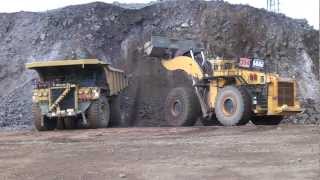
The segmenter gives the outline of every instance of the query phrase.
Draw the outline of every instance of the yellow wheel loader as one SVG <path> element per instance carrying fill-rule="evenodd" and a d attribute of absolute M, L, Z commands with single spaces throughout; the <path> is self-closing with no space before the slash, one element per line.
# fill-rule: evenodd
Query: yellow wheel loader
<path fill-rule="evenodd" d="M 191 126 L 195 124 L 196 120 L 200 118 L 204 125 L 223 125 L 227 126 L 244 125 L 250 120 L 257 125 L 276 125 L 280 123 L 284 116 L 301 112 L 302 111 L 296 93 L 296 81 L 292 79 L 283 78 L 276 74 L 265 72 L 264 61 L 260 59 L 248 58 L 240 58 L 236 60 L 216 59 L 207 59 L 203 52 L 201 43 L 197 43 L 190 40 L 181 40 L 173 39 L 157 36 L 153 36 L 150 42 L 145 43 L 145 51 L 149 56 L 154 57 L 161 58 L 162 66 L 170 71 L 182 70 L 190 76 L 193 83 L 193 88 L 178 87 L 174 89 L 169 93 L 165 103 L 165 120 L 172 126 Z"/>

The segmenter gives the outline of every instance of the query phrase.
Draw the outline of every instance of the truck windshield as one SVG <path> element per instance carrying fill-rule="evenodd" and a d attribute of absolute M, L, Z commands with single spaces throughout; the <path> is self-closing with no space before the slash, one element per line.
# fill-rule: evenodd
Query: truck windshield
<path fill-rule="evenodd" d="M 104 82 L 105 82 L 105 78 L 102 67 L 92 66 L 88 65 L 83 68 L 81 66 L 77 66 L 55 67 L 50 67 L 42 68 L 37 70 L 39 74 L 41 81 L 42 82 L 47 84 L 62 83 L 70 83 L 79 85 L 83 87 L 103 86 Z"/>

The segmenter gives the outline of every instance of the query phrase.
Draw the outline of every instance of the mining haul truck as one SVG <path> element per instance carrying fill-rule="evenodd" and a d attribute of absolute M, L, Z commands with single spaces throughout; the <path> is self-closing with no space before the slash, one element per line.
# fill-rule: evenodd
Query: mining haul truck
<path fill-rule="evenodd" d="M 39 131 L 52 130 L 56 128 L 61 129 L 92 128 L 105 128 L 112 124 L 117 124 L 120 120 L 120 107 L 118 95 L 122 91 L 129 85 L 123 71 L 111 67 L 110 64 L 94 59 L 85 59 L 83 60 L 65 60 L 57 61 L 35 62 L 26 64 L 26 68 L 35 70 L 39 76 L 39 80 L 34 80 L 33 85 L 34 86 L 32 100 L 33 101 L 32 110 L 35 126 Z"/>
<path fill-rule="evenodd" d="M 164 68 L 170 71 L 181 70 L 188 74 L 193 83 L 193 87 L 177 87 L 171 90 L 166 99 L 164 108 L 165 119 L 170 126 L 191 126 L 195 124 L 197 119 L 200 119 L 204 125 L 223 125 L 227 126 L 244 125 L 250 121 L 257 125 L 276 125 L 280 123 L 284 116 L 298 113 L 302 111 L 296 93 L 296 80 L 279 77 L 279 75 L 272 73 L 266 73 L 264 65 L 264 61 L 260 59 L 248 58 L 240 58 L 236 60 L 214 59 L 206 59 L 203 51 L 202 44 L 189 40 L 181 40 L 165 38 L 166 37 L 153 36 L 150 41 L 145 44 L 145 52 L 151 57 L 162 59 L 161 62 Z"/>

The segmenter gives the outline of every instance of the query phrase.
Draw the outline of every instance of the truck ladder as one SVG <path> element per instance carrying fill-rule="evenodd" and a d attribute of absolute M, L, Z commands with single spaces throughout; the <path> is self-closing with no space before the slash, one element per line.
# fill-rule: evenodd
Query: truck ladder
<path fill-rule="evenodd" d="M 57 107 L 58 105 L 66 96 L 71 90 L 71 88 L 70 84 L 67 84 L 66 88 L 61 95 L 57 98 L 55 102 L 50 106 L 49 111 L 51 111 Z"/>

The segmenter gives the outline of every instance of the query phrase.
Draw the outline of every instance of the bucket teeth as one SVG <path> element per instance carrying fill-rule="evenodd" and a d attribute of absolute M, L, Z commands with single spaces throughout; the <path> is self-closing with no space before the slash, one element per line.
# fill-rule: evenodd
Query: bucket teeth
<path fill-rule="evenodd" d="M 191 50 L 196 51 L 194 52 L 200 51 L 203 49 L 203 45 L 199 42 L 197 42 L 193 40 L 189 40 L 177 39 L 159 36 L 152 36 L 150 41 L 144 44 L 144 50 L 147 55 L 151 57 L 157 57 L 162 58 L 170 56 L 174 56 L 178 51 L 182 54 Z"/>

